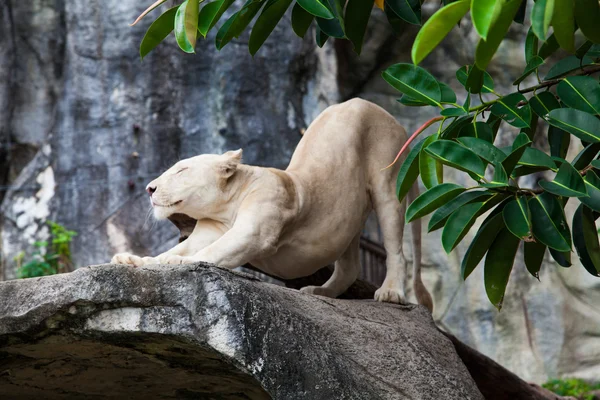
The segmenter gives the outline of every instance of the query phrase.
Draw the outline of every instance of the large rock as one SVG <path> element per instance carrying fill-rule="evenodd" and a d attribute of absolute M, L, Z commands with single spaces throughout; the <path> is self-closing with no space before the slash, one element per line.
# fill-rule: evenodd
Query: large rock
<path fill-rule="evenodd" d="M 439 332 L 424 307 L 383 304 L 371 301 L 337 300 L 302 294 L 297 291 L 261 282 L 232 272 L 199 264 L 195 265 L 134 268 L 112 265 L 95 266 L 56 276 L 0 283 L 0 398 L 136 398 L 293 399 L 482 399 L 480 392 L 456 353 L 451 341 Z"/>
<path fill-rule="evenodd" d="M 299 132 L 328 104 L 357 95 L 383 105 L 411 132 L 439 112 L 431 107 L 411 108 L 397 104 L 398 93 L 380 78 L 382 70 L 391 63 L 410 62 L 410 46 L 418 27 L 408 26 L 400 38 L 393 35 L 380 9 L 374 9 L 360 60 L 355 56 L 347 42 L 329 40 L 324 49 L 317 49 L 310 33 L 304 41 L 294 36 L 287 20 L 278 25 L 274 33 L 254 58 L 247 54 L 247 32 L 218 53 L 213 46 L 214 32 L 197 46 L 197 55 L 182 54 L 170 37 L 141 63 L 136 50 L 151 17 L 132 29 L 128 25 L 150 2 L 133 0 L 72 2 L 61 0 L 0 1 L 0 199 L 0 279 L 16 278 L 16 266 L 13 257 L 23 251 L 30 253 L 33 241 L 48 239 L 47 219 L 53 219 L 79 232 L 72 247 L 75 266 L 106 262 L 115 252 L 128 251 L 145 255 L 160 253 L 177 242 L 177 231 L 169 224 L 152 223 L 147 216 L 148 206 L 143 188 L 147 181 L 180 157 L 244 147 L 247 163 L 284 167 L 300 137 Z M 522 262 L 515 263 L 502 312 L 495 311 L 485 295 L 480 266 L 466 283 L 460 277 L 460 261 L 472 234 L 448 257 L 440 245 L 440 230 L 424 236 L 424 278 L 436 301 L 435 319 L 438 324 L 524 378 L 540 383 L 549 378 L 571 375 L 594 380 L 600 375 L 600 312 L 600 281 L 587 274 L 579 265 L 563 270 L 547 256 L 538 282 L 527 273 Z M 467 17 L 421 65 L 455 89 L 461 102 L 465 94 L 454 75 L 456 68 L 471 63 L 477 36 Z M 522 56 L 525 31 L 514 24 L 490 66 L 499 93 L 508 93 L 524 66 Z M 468 185 L 474 184 L 465 174 L 446 168 L 446 181 Z M 509 143 L 514 134 L 504 123 L 498 141 Z M 548 145 L 542 123 L 535 144 L 542 149 Z M 425 2 L 425 15 L 430 14 L 440 2 Z M 575 139 L 568 160 L 577 153 Z M 410 233 L 407 228 L 405 249 L 409 249 Z"/>

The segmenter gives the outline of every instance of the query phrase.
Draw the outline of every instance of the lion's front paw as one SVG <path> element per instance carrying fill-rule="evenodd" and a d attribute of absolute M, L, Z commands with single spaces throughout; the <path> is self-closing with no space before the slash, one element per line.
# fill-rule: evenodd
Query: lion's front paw
<path fill-rule="evenodd" d="M 404 291 L 399 288 L 392 285 L 386 285 L 384 281 L 384 283 L 380 289 L 376 290 L 374 297 L 375 300 L 381 302 L 387 302 L 399 304 L 409 304 L 406 300 L 404 295 Z"/>
<path fill-rule="evenodd" d="M 176 255 L 166 254 L 157 257 L 158 262 L 162 264 L 187 264 L 195 262 L 189 257 L 187 257 Z"/>
<path fill-rule="evenodd" d="M 120 253 L 118 254 L 117 254 L 112 258 L 111 263 L 115 264 L 119 264 L 132 265 L 138 267 L 143 266 L 145 263 L 144 259 L 138 256 L 128 253 Z"/>

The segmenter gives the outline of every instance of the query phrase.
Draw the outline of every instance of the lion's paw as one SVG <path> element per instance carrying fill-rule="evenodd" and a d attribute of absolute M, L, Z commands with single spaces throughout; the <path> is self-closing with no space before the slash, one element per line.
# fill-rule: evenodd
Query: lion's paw
<path fill-rule="evenodd" d="M 195 262 L 188 257 L 186 257 L 177 255 L 167 254 L 163 254 L 165 255 L 158 256 L 157 259 L 160 264 L 187 264 Z"/>
<path fill-rule="evenodd" d="M 392 288 L 385 286 L 383 286 L 375 292 L 374 299 L 380 302 L 387 302 L 399 304 L 408 304 L 405 298 L 404 293 L 401 289 L 396 288 Z"/>
<path fill-rule="evenodd" d="M 128 253 L 119 253 L 112 258 L 111 263 L 115 264 L 119 264 L 132 265 L 138 267 L 145 265 L 145 261 L 141 257 Z"/>
<path fill-rule="evenodd" d="M 300 292 L 308 294 L 317 295 L 328 297 L 334 297 L 330 289 L 319 286 L 307 286 L 300 289 Z"/>

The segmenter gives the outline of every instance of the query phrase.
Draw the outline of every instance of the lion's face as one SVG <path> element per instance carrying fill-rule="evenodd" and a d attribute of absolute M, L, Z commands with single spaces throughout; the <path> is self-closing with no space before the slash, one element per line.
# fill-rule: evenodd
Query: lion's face
<path fill-rule="evenodd" d="M 241 159 L 242 154 L 241 150 L 227 152 L 222 155 L 206 154 L 179 161 L 160 176 L 147 185 L 146 190 L 150 196 L 151 203 L 154 210 L 154 214 L 157 219 L 167 219 L 171 214 L 181 213 L 196 218 L 206 215 L 218 207 L 224 201 L 222 195 L 228 179 L 234 174 Z"/>

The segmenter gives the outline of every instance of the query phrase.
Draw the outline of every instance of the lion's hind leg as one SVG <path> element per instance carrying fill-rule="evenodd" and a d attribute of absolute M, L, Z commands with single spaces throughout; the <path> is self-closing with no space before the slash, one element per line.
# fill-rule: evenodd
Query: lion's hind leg
<path fill-rule="evenodd" d="M 308 286 L 300 289 L 301 292 L 335 298 L 346 291 L 356 280 L 360 272 L 360 260 L 359 253 L 360 233 L 352 241 L 340 258 L 334 265 L 334 272 L 327 282 L 320 286 Z"/>
<path fill-rule="evenodd" d="M 404 304 L 407 302 L 405 293 L 406 281 L 406 262 L 403 251 L 403 236 L 405 220 L 404 214 L 405 208 L 405 202 L 399 205 L 394 192 L 391 177 L 389 181 L 379 178 L 378 184 L 373 192 L 373 203 L 382 232 L 384 245 L 387 254 L 386 263 L 386 275 L 381 287 L 375 293 L 374 297 L 376 301 Z"/>

